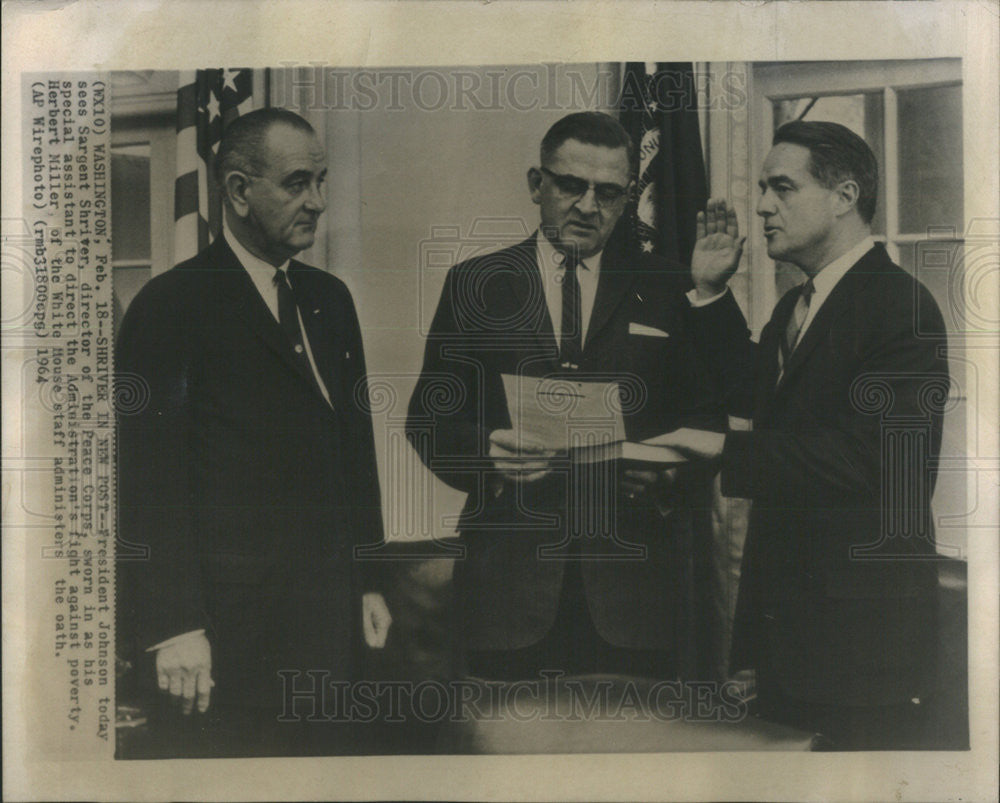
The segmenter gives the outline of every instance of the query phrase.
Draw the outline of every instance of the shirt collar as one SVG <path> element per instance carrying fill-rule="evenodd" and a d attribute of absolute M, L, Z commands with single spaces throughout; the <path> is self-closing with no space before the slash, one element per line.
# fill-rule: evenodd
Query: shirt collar
<path fill-rule="evenodd" d="M 238 240 L 224 222 L 223 229 L 223 236 L 240 263 L 252 275 L 266 275 L 267 280 L 272 281 L 276 267 L 250 253 Z M 286 274 L 291 260 L 287 260 L 277 268 Z"/>
<path fill-rule="evenodd" d="M 827 296 L 846 273 L 852 267 L 876 244 L 872 236 L 867 236 L 849 250 L 820 270 L 812 280 L 816 297 L 821 299 Z"/>
<path fill-rule="evenodd" d="M 542 232 L 538 231 L 536 235 L 538 263 L 546 274 L 552 271 L 558 272 L 563 269 L 564 256 L 548 239 Z M 588 271 L 592 272 L 596 275 L 599 271 L 603 254 L 603 250 L 578 261 L 578 265 Z"/>

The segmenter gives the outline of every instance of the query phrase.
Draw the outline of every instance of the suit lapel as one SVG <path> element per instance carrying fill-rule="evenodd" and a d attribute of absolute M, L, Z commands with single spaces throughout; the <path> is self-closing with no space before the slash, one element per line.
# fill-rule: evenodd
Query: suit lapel
<path fill-rule="evenodd" d="M 338 336 L 340 322 L 336 317 L 336 311 L 330 308 L 318 291 L 307 267 L 302 263 L 293 260 L 289 267 L 305 330 L 317 369 L 333 401 L 339 387 L 336 369 L 341 359 L 340 344 L 344 341 Z"/>
<path fill-rule="evenodd" d="M 867 282 L 878 259 L 880 249 L 874 248 L 858 260 L 837 283 L 818 311 L 790 357 L 778 385 L 779 390 L 802 366 L 816 347 L 826 336 L 833 324 L 853 306 L 853 300 Z"/>
<path fill-rule="evenodd" d="M 538 321 L 532 330 L 539 351 L 551 355 L 551 370 L 558 370 L 558 344 L 545 299 L 540 269 L 537 263 L 537 245 L 535 235 L 512 249 L 505 274 L 511 292 L 517 301 L 519 309 L 532 311 L 532 306 L 542 305 L 538 316 L 531 315 L 528 319 Z M 598 287 L 584 345 L 584 353 L 608 324 L 635 281 L 636 273 L 621 257 L 617 252 L 605 252 L 598 281 Z"/>
<path fill-rule="evenodd" d="M 609 323 L 636 279 L 635 269 L 628 265 L 617 252 L 605 252 L 598 280 L 598 287 L 588 328 L 584 350 L 599 337 L 602 331 Z"/>
<path fill-rule="evenodd" d="M 250 277 L 222 236 L 216 238 L 209 250 L 210 267 L 213 271 L 224 302 L 234 311 L 256 338 L 276 354 L 297 374 L 315 388 L 315 380 L 308 368 L 294 353 L 291 345 L 265 303 Z"/>
<path fill-rule="evenodd" d="M 868 252 L 853 266 L 849 269 L 835 286 L 818 311 L 785 365 L 776 391 L 780 393 L 799 370 L 820 342 L 824 340 L 834 323 L 851 309 L 855 295 L 863 291 L 863 286 L 868 280 L 884 251 L 876 247 Z"/>
<path fill-rule="evenodd" d="M 530 333 L 540 354 L 546 354 L 549 370 L 558 370 L 558 346 L 551 318 L 548 312 L 540 269 L 538 265 L 536 234 L 510 249 L 503 264 L 504 274 L 509 290 L 516 302 L 518 310 L 524 311 Z"/>

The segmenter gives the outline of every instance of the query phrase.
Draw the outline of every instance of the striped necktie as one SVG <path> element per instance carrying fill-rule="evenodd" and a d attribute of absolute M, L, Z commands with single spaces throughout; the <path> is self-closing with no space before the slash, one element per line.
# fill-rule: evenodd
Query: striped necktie
<path fill-rule="evenodd" d="M 786 328 L 785 335 L 780 342 L 780 349 L 782 361 L 782 366 L 786 364 L 797 344 L 802 327 L 808 315 L 811 298 L 814 292 L 814 282 L 810 279 L 801 286 L 799 298 L 796 303 L 791 317 Z"/>

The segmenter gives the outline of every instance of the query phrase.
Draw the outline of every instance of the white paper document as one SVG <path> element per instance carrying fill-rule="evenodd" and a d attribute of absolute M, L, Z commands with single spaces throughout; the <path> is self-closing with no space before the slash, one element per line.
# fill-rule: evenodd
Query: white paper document
<path fill-rule="evenodd" d="M 555 454 L 567 454 L 574 462 L 589 463 L 615 459 L 622 459 L 665 464 L 685 462 L 685 458 L 677 450 L 642 442 L 630 442 L 626 437 L 618 382 L 579 381 L 563 376 L 539 378 L 503 374 L 503 379 L 512 428 L 525 443 L 539 445 Z"/>

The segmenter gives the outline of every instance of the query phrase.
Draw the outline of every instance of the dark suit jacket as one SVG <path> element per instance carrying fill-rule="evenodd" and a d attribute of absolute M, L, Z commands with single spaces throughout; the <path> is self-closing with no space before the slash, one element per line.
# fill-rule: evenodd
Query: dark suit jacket
<path fill-rule="evenodd" d="M 602 638 L 619 647 L 664 649 L 671 647 L 677 570 L 676 529 L 691 525 L 691 509 L 676 510 L 666 522 L 648 495 L 631 502 L 619 490 L 617 479 L 623 468 L 616 461 L 588 470 L 559 469 L 542 481 L 525 486 L 503 485 L 488 459 L 490 431 L 511 427 L 501 375 L 545 376 L 559 373 L 558 347 L 545 303 L 534 237 L 516 246 L 457 265 L 449 273 L 427 340 L 423 370 L 410 402 L 407 434 L 424 461 L 444 482 L 469 493 L 458 525 L 466 556 L 456 563 L 455 588 L 467 646 L 476 649 L 517 649 L 540 641 L 550 628 L 557 610 L 569 537 L 592 559 L 580 564 L 590 613 Z M 722 429 L 726 423 L 719 363 L 726 358 L 726 342 L 747 339 L 745 320 L 731 295 L 705 308 L 692 309 L 682 293 L 690 286 L 689 271 L 610 251 L 605 252 L 578 378 L 619 382 L 633 400 L 626 403 L 626 433 L 636 441 L 686 423 Z M 702 507 L 709 485 L 703 472 L 688 477 L 687 503 Z M 643 324 L 670 333 L 664 338 L 629 334 L 629 323 Z M 580 521 L 595 537 L 579 539 Z"/>
<path fill-rule="evenodd" d="M 140 385 L 139 411 L 119 411 L 119 513 L 121 592 L 118 617 L 141 649 L 190 630 L 205 627 L 213 648 L 214 699 L 281 705 L 278 669 L 325 669 L 342 678 L 351 672 L 356 650 L 360 577 L 352 550 L 358 544 L 382 540 L 379 493 L 360 332 L 351 297 L 343 283 L 327 273 L 294 261 L 289 268 L 315 359 L 336 410 L 325 403 L 309 373 L 295 359 L 289 343 L 235 255 L 221 237 L 198 256 L 151 280 L 134 300 L 122 323 L 116 357 L 118 379 Z M 129 560 L 130 543 L 146 551 L 142 558 Z"/>
<path fill-rule="evenodd" d="M 877 245 L 843 276 L 817 313 L 791 357 L 778 384 L 777 348 L 799 294 L 795 289 L 781 299 L 761 337 L 755 389 L 754 431 L 729 433 L 723 455 L 722 485 L 724 494 L 751 498 L 754 502 L 744 554 L 732 653 L 733 668 L 769 666 L 788 696 L 817 702 L 858 705 L 906 701 L 921 694 L 935 638 L 934 596 L 936 588 L 935 546 L 930 507 L 948 380 L 945 331 L 940 312 L 926 288 L 893 263 Z"/>

